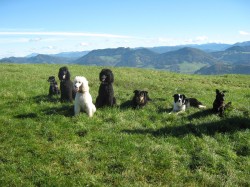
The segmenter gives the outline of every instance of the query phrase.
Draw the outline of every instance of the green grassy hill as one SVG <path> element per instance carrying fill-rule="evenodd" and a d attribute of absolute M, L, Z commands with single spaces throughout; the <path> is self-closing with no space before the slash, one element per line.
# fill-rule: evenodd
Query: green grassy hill
<path fill-rule="evenodd" d="M 49 88 L 48 77 L 52 75 L 56 76 L 61 65 L 32 65 L 0 64 L 1 81 L 0 86 L 0 139 L 1 143 L 0 160 L 0 186 L 249 186 L 250 156 L 250 107 L 250 93 L 249 76 L 237 75 L 206 76 L 196 75 L 185 75 L 153 70 L 125 68 L 112 68 L 115 76 L 114 90 L 118 103 L 118 107 L 98 109 L 93 118 L 89 118 L 83 113 L 78 117 L 73 117 L 73 104 L 61 104 L 56 97 L 50 100 L 47 96 Z M 201 101 L 207 106 L 206 111 L 192 108 L 180 115 L 168 114 L 172 108 L 173 93 L 183 93 L 189 97 L 195 97 Z M 89 82 L 91 95 L 95 101 L 99 86 L 98 75 L 103 67 L 92 67 L 76 65 L 69 65 L 72 77 L 79 75 L 85 76 Z M 215 89 L 227 90 L 226 101 L 232 101 L 232 108 L 226 112 L 223 118 L 210 112 L 215 95 Z M 133 110 L 128 105 L 135 89 L 143 89 L 148 91 L 152 101 L 144 108 L 140 110 Z"/>

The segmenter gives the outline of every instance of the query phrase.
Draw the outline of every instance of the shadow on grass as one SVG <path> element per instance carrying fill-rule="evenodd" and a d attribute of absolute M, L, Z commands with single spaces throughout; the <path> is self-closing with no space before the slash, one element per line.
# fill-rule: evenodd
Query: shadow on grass
<path fill-rule="evenodd" d="M 36 113 L 28 113 L 26 114 L 21 114 L 14 116 L 15 118 L 22 119 L 33 118 L 37 118 L 38 117 Z"/>
<path fill-rule="evenodd" d="M 181 137 L 190 134 L 200 137 L 204 134 L 212 136 L 216 133 L 233 133 L 237 131 L 245 130 L 250 128 L 250 120 L 249 118 L 237 117 L 234 117 L 230 118 L 222 118 L 222 120 L 215 122 L 206 123 L 198 125 L 191 124 L 191 123 L 183 125 L 184 126 L 166 127 L 162 128 L 154 130 L 155 129 L 136 129 L 132 130 L 128 129 L 122 130 L 123 133 L 134 134 L 151 134 L 151 135 L 156 137 L 163 136 L 172 136 Z"/>
<path fill-rule="evenodd" d="M 73 105 L 63 105 L 65 106 L 57 107 L 52 107 L 42 110 L 43 113 L 47 115 L 62 115 L 66 117 L 73 117 L 74 115 L 74 109 Z"/>
<path fill-rule="evenodd" d="M 197 119 L 198 118 L 203 118 L 210 115 L 214 114 L 215 113 L 211 110 L 213 109 L 208 109 L 202 110 L 201 108 L 201 110 L 195 113 L 188 116 L 188 119 L 191 120 L 195 118 Z"/>
<path fill-rule="evenodd" d="M 126 101 L 119 106 L 121 110 L 133 109 L 132 108 L 132 101 L 130 100 L 128 100 Z"/>
<path fill-rule="evenodd" d="M 158 107 L 158 113 L 168 113 L 172 112 L 173 108 L 168 108 Z"/>
<path fill-rule="evenodd" d="M 59 95 L 57 96 L 53 96 L 43 95 L 39 95 L 34 97 L 33 98 L 36 103 L 47 102 L 54 102 L 52 103 L 60 102 L 60 96 Z"/>

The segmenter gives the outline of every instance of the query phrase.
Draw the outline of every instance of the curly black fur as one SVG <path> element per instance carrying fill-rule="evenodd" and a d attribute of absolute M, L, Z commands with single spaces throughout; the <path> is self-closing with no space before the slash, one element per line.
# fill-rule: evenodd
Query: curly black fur
<path fill-rule="evenodd" d="M 48 96 L 51 96 L 60 94 L 60 91 L 57 83 L 54 76 L 50 76 L 47 81 L 50 82 L 49 92 Z"/>
<path fill-rule="evenodd" d="M 59 70 L 58 77 L 60 80 L 61 99 L 61 102 L 72 102 L 75 96 L 75 92 L 73 90 L 73 83 L 70 79 L 70 73 L 67 67 L 61 67 Z"/>
<path fill-rule="evenodd" d="M 146 91 L 135 90 L 134 92 L 134 96 L 132 100 L 132 107 L 135 108 L 141 108 L 147 104 L 149 100 L 150 101 L 151 100 L 148 95 L 148 92 Z"/>
<path fill-rule="evenodd" d="M 111 106 L 111 107 L 115 105 L 116 103 L 116 99 L 114 96 L 114 92 L 112 83 L 114 82 L 114 76 L 111 70 L 109 69 L 102 69 L 102 70 L 99 75 L 99 79 L 101 82 L 98 93 L 98 95 L 96 99 L 96 107 L 98 108 L 106 106 Z"/>
<path fill-rule="evenodd" d="M 223 116 L 224 112 L 227 108 L 231 106 L 231 102 L 230 102 L 226 104 L 224 104 L 225 99 L 224 98 L 225 94 L 223 94 L 227 91 L 224 91 L 220 92 L 217 88 L 216 91 L 216 97 L 213 103 L 213 112 L 218 113 L 219 113 L 220 116 Z"/>

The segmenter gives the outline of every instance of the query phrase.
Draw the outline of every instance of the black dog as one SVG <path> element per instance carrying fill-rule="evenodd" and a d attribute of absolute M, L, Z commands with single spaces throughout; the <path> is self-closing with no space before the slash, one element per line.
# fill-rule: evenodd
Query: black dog
<path fill-rule="evenodd" d="M 50 82 L 49 92 L 48 96 L 51 96 L 60 94 L 60 91 L 57 83 L 54 76 L 50 76 L 47 81 Z"/>
<path fill-rule="evenodd" d="M 114 92 L 112 83 L 114 82 L 114 76 L 111 70 L 109 69 L 102 69 L 102 70 L 99 75 L 99 79 L 101 82 L 99 89 L 97 98 L 96 99 L 96 107 L 99 108 L 105 106 L 111 106 L 111 107 L 115 105 L 116 103 L 116 99 L 114 96 Z"/>
<path fill-rule="evenodd" d="M 134 109 L 137 108 L 141 108 L 147 104 L 149 100 L 150 101 L 151 100 L 148 95 L 148 92 L 146 91 L 135 90 L 134 92 L 134 96 L 132 100 L 132 106 Z"/>
<path fill-rule="evenodd" d="M 225 102 L 224 98 L 226 91 L 224 91 L 220 92 L 217 88 L 216 90 L 216 97 L 213 103 L 213 112 L 218 113 L 219 113 L 219 116 L 223 116 L 224 112 L 227 108 L 231 106 L 231 102 L 230 102 L 226 104 L 224 104 L 224 100 Z"/>
<path fill-rule="evenodd" d="M 61 102 L 72 102 L 75 96 L 75 92 L 73 90 L 73 83 L 70 79 L 70 73 L 67 67 L 61 67 L 59 70 L 58 77 L 60 81 L 61 98 Z"/>

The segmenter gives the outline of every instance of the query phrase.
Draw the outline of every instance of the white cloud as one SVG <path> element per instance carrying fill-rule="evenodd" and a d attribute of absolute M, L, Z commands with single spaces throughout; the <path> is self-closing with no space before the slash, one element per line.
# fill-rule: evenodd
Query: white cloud
<path fill-rule="evenodd" d="M 85 42 L 81 42 L 80 45 L 81 46 L 88 46 L 89 44 Z"/>
<path fill-rule="evenodd" d="M 245 35 L 250 35 L 250 33 L 245 31 L 239 31 L 239 34 L 242 35 L 247 36 Z"/>
<path fill-rule="evenodd" d="M 206 36 L 198 36 L 198 38 L 197 36 L 195 40 L 198 42 L 202 42 L 208 40 L 208 37 Z"/>
<path fill-rule="evenodd" d="M 206 42 L 208 42 L 208 37 L 206 36 L 197 36 L 196 38 L 192 39 L 185 40 L 185 43 L 187 43 L 190 44 L 188 43 L 198 44 Z"/>
<path fill-rule="evenodd" d="M 14 36 L 21 35 L 29 35 L 36 36 L 34 35 L 43 36 L 71 36 L 69 37 L 78 36 L 95 37 L 113 38 L 133 38 L 130 36 L 119 35 L 107 34 L 89 33 L 77 32 L 0 32 L 0 35 L 16 35 Z"/>
<path fill-rule="evenodd" d="M 28 41 L 33 42 L 37 42 L 42 40 L 42 38 L 38 37 L 40 38 L 32 38 Z"/>

